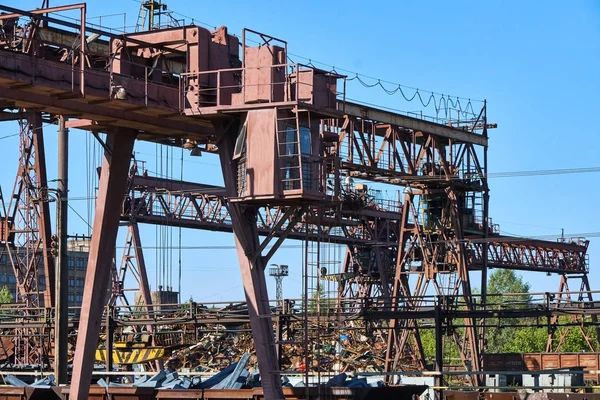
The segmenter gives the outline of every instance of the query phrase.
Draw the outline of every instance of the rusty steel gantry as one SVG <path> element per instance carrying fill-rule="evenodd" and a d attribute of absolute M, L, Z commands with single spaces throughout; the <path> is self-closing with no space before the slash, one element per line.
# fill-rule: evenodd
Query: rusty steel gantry
<path fill-rule="evenodd" d="M 46 187 L 39 121 L 43 115 L 68 117 L 67 126 L 106 134 L 72 381 L 72 398 L 86 399 L 103 314 L 104 298 L 120 220 L 232 232 L 235 240 L 265 397 L 271 399 L 282 398 L 281 383 L 265 278 L 265 265 L 285 239 L 325 240 L 347 246 L 342 273 L 326 276 L 339 283 L 338 307 L 347 311 L 363 303 L 349 300 L 375 299 L 369 307 L 386 310 L 388 339 L 387 371 L 399 370 L 401 359 L 408 354 L 420 368 L 425 368 L 417 318 L 422 305 L 418 299 L 430 290 L 447 299 L 459 299 L 468 311 L 474 309 L 469 271 L 481 270 L 484 308 L 488 267 L 557 273 L 564 278 L 559 290 L 567 292 L 566 277 L 578 276 L 589 295 L 586 258 L 587 242 L 553 242 L 500 236 L 488 218 L 489 190 L 487 179 L 487 111 L 485 103 L 477 117 L 464 121 L 430 121 L 345 101 L 345 76 L 288 61 L 285 41 L 245 29 L 241 42 L 223 27 L 211 32 L 196 25 L 119 35 L 85 27 L 85 4 L 26 11 L 2 6 L 3 35 L 0 52 L 0 100 L 4 109 L 18 111 L 8 117 L 26 120 L 31 143 L 21 159 L 35 153 L 36 179 L 24 187 L 39 191 Z M 128 174 L 135 140 L 144 140 L 219 154 L 225 187 Z M 475 318 L 464 312 L 465 337 L 452 333 L 466 367 L 480 372 L 483 337 Z M 39 206 L 27 215 L 37 217 L 38 234 L 34 254 L 43 255 L 47 278 L 53 275 L 51 258 L 47 256 L 49 228 L 47 201 L 35 202 L 22 194 L 19 177 L 15 199 Z M 404 188 L 397 201 L 384 203 L 373 200 L 365 183 L 354 186 L 349 178 Z M 26 297 L 32 293 L 26 279 L 38 266 L 21 263 L 14 267 Z M 6 213 L 2 220 L 4 242 L 15 247 L 15 218 Z M 57 19 L 53 13 L 71 9 L 81 10 L 80 24 Z M 246 34 L 256 35 L 259 46 L 246 45 Z M 52 22 L 62 29 L 42 27 L 36 21 Z M 20 16 L 33 19 L 26 26 L 15 23 Z M 48 284 L 47 296 L 52 302 L 53 286 Z"/>

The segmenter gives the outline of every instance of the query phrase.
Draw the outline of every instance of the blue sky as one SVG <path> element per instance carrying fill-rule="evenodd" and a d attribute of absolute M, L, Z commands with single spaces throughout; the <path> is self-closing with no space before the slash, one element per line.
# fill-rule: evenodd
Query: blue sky
<path fill-rule="evenodd" d="M 325 64 L 413 87 L 473 99 L 488 99 L 488 120 L 498 123 L 498 129 L 490 131 L 489 172 L 498 172 L 599 166 L 600 130 L 595 122 L 600 104 L 600 3 L 593 0 L 571 2 L 465 1 L 443 2 L 374 2 L 344 1 L 287 3 L 263 1 L 195 2 L 169 0 L 169 9 L 213 26 L 227 25 L 231 33 L 240 33 L 244 26 L 287 40 L 289 52 Z M 600 218 L 595 206 L 600 195 L 598 173 L 491 179 L 491 216 L 504 232 L 521 235 L 560 235 L 561 227 L 568 233 L 599 232 Z M 182 250 L 182 298 L 216 301 L 244 298 L 234 250 Z M 86 132 L 71 131 L 71 198 L 86 197 L 85 164 Z M 379 88 L 366 89 L 355 83 L 348 84 L 347 97 L 403 110 L 414 111 L 422 108 L 414 102 L 408 104 L 400 95 L 388 96 Z M 220 172 L 217 157 L 191 158 L 185 153 L 183 174 L 186 179 L 218 184 Z M 88 1 L 88 17 L 127 12 L 127 25 L 135 24 L 140 3 L 131 0 L 122 2 Z M 0 182 L 4 193 L 11 190 L 16 169 L 18 140 L 14 137 L 1 140 L 0 153 L 4 169 Z M 271 262 L 290 264 L 291 275 L 284 282 L 286 296 L 300 295 L 300 250 L 286 247 Z M 184 231 L 183 246 L 233 245 L 233 238 L 228 234 Z M 56 178 L 56 127 L 47 127 L 48 179 Z M 558 278 L 537 274 L 524 274 L 535 292 L 558 289 Z M 591 238 L 590 250 L 592 287 L 600 289 L 600 272 L 595 270 L 600 256 L 600 238 Z M 155 161 L 155 145 L 136 144 L 139 159 L 147 160 L 150 171 L 161 170 Z M 150 248 L 157 244 L 155 227 L 145 227 L 142 232 L 142 243 Z M 85 224 L 71 211 L 69 232 L 88 232 Z M 149 248 L 146 252 L 151 284 L 155 286 L 155 250 Z M 41 1 L 7 1 L 10 6 L 32 9 L 39 6 Z M 103 17 L 103 22 L 115 26 L 123 25 L 123 16 Z M 72 201 L 73 206 L 83 217 L 87 215 L 85 200 Z M 3 135 L 18 132 L 15 124 L 3 123 Z M 174 150 L 174 176 L 179 177 L 179 150 Z M 274 282 L 269 278 L 270 292 L 274 297 Z M 178 258 L 176 251 L 173 255 L 175 271 Z M 174 230 L 173 243 L 179 238 Z"/>

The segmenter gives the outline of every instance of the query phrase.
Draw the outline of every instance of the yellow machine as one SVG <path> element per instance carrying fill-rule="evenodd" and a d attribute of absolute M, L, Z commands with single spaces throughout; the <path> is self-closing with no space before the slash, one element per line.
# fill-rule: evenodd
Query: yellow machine
<path fill-rule="evenodd" d="M 137 364 L 155 361 L 170 356 L 173 350 L 174 350 L 179 346 L 156 347 L 148 345 L 144 343 L 120 342 L 115 342 L 113 346 L 112 357 L 113 363 L 122 365 L 127 364 Z M 97 349 L 95 353 L 95 360 L 98 362 L 105 362 L 106 360 L 107 353 L 106 349 Z"/>

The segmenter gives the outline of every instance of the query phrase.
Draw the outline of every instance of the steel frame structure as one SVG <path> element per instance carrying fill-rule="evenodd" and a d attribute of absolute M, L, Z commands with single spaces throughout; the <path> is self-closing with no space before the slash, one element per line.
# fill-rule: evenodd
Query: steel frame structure
<path fill-rule="evenodd" d="M 17 300 L 32 308 L 54 304 L 54 259 L 50 251 L 50 221 L 49 202 L 42 128 L 42 116 L 40 112 L 21 110 L 20 113 L 26 118 L 19 121 L 20 156 L 15 185 L 7 207 L 0 191 L 0 204 L 1 242 L 6 247 L 8 258 L 13 267 L 17 285 Z M 21 334 L 14 336 L 16 362 L 24 364 L 33 363 L 43 365 L 49 363 L 51 341 L 42 341 L 35 339 L 43 333 L 23 326 Z M 45 282 L 40 279 L 40 272 L 44 272 Z M 23 313 L 28 314 L 27 307 Z"/>
<path fill-rule="evenodd" d="M 51 33 L 33 24 L 29 35 L 13 38 L 0 49 L 0 100 L 4 108 L 34 110 L 69 117 L 68 126 L 107 133 L 75 359 L 72 399 L 86 398 L 102 317 L 104 286 L 108 281 L 119 220 L 135 217 L 135 221 L 233 232 L 235 240 L 266 399 L 283 398 L 264 272 L 268 260 L 286 238 L 320 240 L 347 245 L 348 251 L 341 277 L 339 308 L 349 312 L 344 297 L 375 298 L 389 310 L 387 371 L 399 369 L 401 356 L 410 352 L 419 366 L 424 367 L 417 320 L 424 307 L 422 299 L 430 287 L 439 297 L 463 304 L 465 338 L 454 336 L 467 369 L 479 372 L 482 334 L 477 328 L 469 271 L 482 270 L 482 301 L 484 309 L 488 267 L 586 275 L 585 246 L 579 243 L 557 243 L 502 237 L 495 232 L 488 216 L 489 190 L 487 180 L 487 110 L 485 104 L 476 118 L 442 124 L 344 101 L 345 93 L 336 99 L 335 82 L 344 77 L 309 68 L 284 64 L 275 58 L 264 69 L 269 70 L 269 79 L 282 75 L 288 83 L 264 82 L 252 62 L 262 56 L 244 43 L 243 68 L 238 68 L 237 40 L 223 29 L 212 32 L 186 27 L 127 35 L 116 35 L 85 27 L 85 5 L 49 8 L 28 12 L 1 5 L 10 14 L 0 16 L 5 21 L 22 15 L 76 30 Z M 299 140 L 283 143 L 279 124 L 285 119 L 293 120 L 285 134 L 299 135 L 304 125 L 318 142 L 311 150 L 317 155 L 305 156 L 304 150 L 280 155 L 276 162 L 307 162 L 306 167 L 297 167 L 299 179 L 282 166 L 287 178 L 307 187 L 278 197 L 259 193 L 265 182 L 251 180 L 249 188 L 240 184 L 239 138 L 245 123 L 261 123 L 274 117 L 276 146 L 279 150 L 291 143 L 300 148 Z M 134 176 L 128 187 L 128 173 L 135 139 L 178 145 L 189 143 L 203 151 L 219 153 L 225 188 Z M 345 187 L 345 178 L 404 187 L 404 200 L 382 205 L 369 198 L 367 188 Z M 64 9 L 81 9 L 80 25 L 49 16 Z M 39 243 L 48 244 L 49 221 L 42 201 L 38 226 L 43 227 Z M 67 48 L 67 58 L 58 55 L 68 35 L 80 38 L 79 47 Z M 205 65 L 185 55 L 202 53 L 201 43 L 212 48 Z M 177 83 L 163 82 L 167 64 L 181 73 Z M 188 28 L 200 33 L 197 42 L 174 40 Z M 87 44 L 86 32 L 106 37 L 110 42 Z M 40 171 L 38 186 L 26 185 L 27 189 L 45 188 L 45 178 Z M 316 76 L 306 92 L 304 78 Z M 312 90 L 318 83 L 328 87 L 322 92 Z M 276 39 L 260 35 L 266 46 Z M 275 49 L 285 59 L 286 45 Z M 399 318 L 400 307 L 410 315 Z M 38 141 L 35 154 L 39 158 L 41 145 Z M 189 47 L 183 51 L 177 48 L 182 42 Z M 262 254 L 275 237 L 275 245 Z M 250 85 L 256 77 L 259 89 Z M 47 277 L 53 276 L 47 261 Z"/>

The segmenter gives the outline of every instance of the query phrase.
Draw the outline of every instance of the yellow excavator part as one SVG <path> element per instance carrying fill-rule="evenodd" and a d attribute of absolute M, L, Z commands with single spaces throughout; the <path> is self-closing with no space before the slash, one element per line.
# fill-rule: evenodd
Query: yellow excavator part
<path fill-rule="evenodd" d="M 130 347 L 124 348 L 113 348 L 112 355 L 112 360 L 114 364 L 134 364 L 150 362 L 170 356 L 173 349 L 172 347 L 150 347 L 134 348 Z M 106 362 L 106 349 L 97 349 L 95 353 L 95 360 L 99 362 Z"/>

